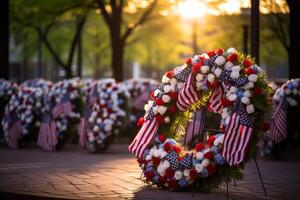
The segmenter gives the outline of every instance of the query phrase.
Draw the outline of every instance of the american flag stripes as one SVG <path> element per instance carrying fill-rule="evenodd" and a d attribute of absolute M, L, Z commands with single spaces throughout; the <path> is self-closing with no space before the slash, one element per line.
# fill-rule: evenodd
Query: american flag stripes
<path fill-rule="evenodd" d="M 222 102 L 223 92 L 221 86 L 218 86 L 218 87 L 214 89 L 209 100 L 208 105 L 208 110 L 211 112 L 217 113 L 221 113 L 222 111 Z"/>
<path fill-rule="evenodd" d="M 19 119 L 15 110 L 10 113 L 9 108 L 8 110 L 8 106 L 5 111 L 4 118 L 6 120 L 9 122 L 8 133 L 8 143 L 9 147 L 13 148 L 17 148 L 18 146 L 18 141 L 21 137 L 22 131 L 21 121 Z"/>
<path fill-rule="evenodd" d="M 284 99 L 282 99 L 279 104 L 275 107 L 273 114 L 272 122 L 271 125 L 271 129 L 269 135 L 270 139 L 276 143 L 279 143 L 284 140 L 287 136 L 287 117 L 286 100 Z"/>
<path fill-rule="evenodd" d="M 146 148 L 152 141 L 158 129 L 158 123 L 156 118 L 155 117 L 150 120 L 146 120 L 139 132 L 137 134 L 132 142 L 129 147 L 129 151 L 139 158 L 143 158 L 143 154 Z"/>
<path fill-rule="evenodd" d="M 79 127 L 79 133 L 80 137 L 79 139 L 79 143 L 83 148 L 87 143 L 87 136 L 88 122 L 87 118 L 83 117 L 82 116 L 81 121 Z"/>
<path fill-rule="evenodd" d="M 191 121 L 188 125 L 187 131 L 185 137 L 184 145 L 186 145 L 190 143 L 194 137 L 198 135 L 203 133 L 205 126 L 205 121 L 206 111 L 204 107 L 200 107 L 200 108 L 196 110 L 196 111 L 193 115 L 193 121 Z"/>
<path fill-rule="evenodd" d="M 187 80 L 184 85 L 184 88 L 179 92 L 178 97 L 177 106 L 180 111 L 185 111 L 188 107 L 199 99 L 198 97 L 194 83 L 194 77 L 192 73 L 190 73 L 190 74 L 187 79 Z"/>
<path fill-rule="evenodd" d="M 225 130 L 224 142 L 223 147 L 222 155 L 228 163 L 230 166 L 235 165 L 237 165 L 243 161 L 245 156 L 246 150 L 253 132 L 252 123 L 250 116 L 247 114 L 244 105 L 240 104 L 240 110 L 239 110 L 231 115 L 230 120 Z"/>
<path fill-rule="evenodd" d="M 42 122 L 40 128 L 37 144 L 43 149 L 47 151 L 54 151 L 57 143 L 56 131 L 56 127 L 55 123 L 50 115 L 51 114 L 45 114 L 42 119 Z"/>
<path fill-rule="evenodd" d="M 65 94 L 61 103 L 57 104 L 53 109 L 52 113 L 54 118 L 56 118 L 62 116 L 67 115 L 72 112 L 72 105 L 69 99 L 69 94 Z"/>

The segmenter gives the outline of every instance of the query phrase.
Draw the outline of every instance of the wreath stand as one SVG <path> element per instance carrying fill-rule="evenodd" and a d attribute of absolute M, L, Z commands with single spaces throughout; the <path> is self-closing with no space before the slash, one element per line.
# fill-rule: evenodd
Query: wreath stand
<path fill-rule="evenodd" d="M 265 188 L 263 179 L 261 174 L 260 169 L 257 162 L 256 156 L 253 158 L 256 166 L 257 172 L 259 176 L 260 180 L 264 193 L 264 194 L 267 198 L 267 193 L 266 188 Z M 202 132 L 202 137 L 204 136 L 205 139 L 206 132 L 212 132 L 219 133 L 223 133 L 224 131 L 220 129 L 203 128 L 205 129 Z M 229 193 L 228 182 L 226 179 L 226 196 L 227 200 L 229 197 Z M 194 134 L 195 122 L 196 120 L 194 116 L 193 119 L 193 132 Z M 233 179 L 234 183 L 234 186 L 237 187 L 237 185 L 235 179 Z M 200 131 L 199 129 L 200 133 L 196 134 L 197 136 L 201 135 L 201 129 Z M 186 144 L 186 138 L 184 138 L 184 144 Z M 175 130 L 178 129 L 178 126 L 177 126 Z M 205 116 L 204 119 L 202 120 L 205 120 Z"/>

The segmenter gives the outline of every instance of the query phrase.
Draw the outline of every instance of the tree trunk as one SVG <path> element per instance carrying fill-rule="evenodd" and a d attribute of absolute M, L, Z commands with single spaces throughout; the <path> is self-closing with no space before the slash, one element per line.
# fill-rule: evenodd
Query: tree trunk
<path fill-rule="evenodd" d="M 112 59 L 111 63 L 112 63 L 113 76 L 116 80 L 117 81 L 123 81 L 123 61 L 124 49 L 124 45 L 122 41 L 120 40 L 114 41 L 112 41 Z"/>
<path fill-rule="evenodd" d="M 298 59 L 299 59 L 299 52 L 300 40 L 299 35 L 300 37 L 300 31 L 298 25 L 298 21 L 300 18 L 300 1 L 294 0 L 287 0 L 288 3 L 290 11 L 290 16 L 289 35 L 290 39 L 289 56 L 289 79 L 294 78 L 299 78 L 300 76 L 300 67 L 298 66 L 300 63 Z"/>
<path fill-rule="evenodd" d="M 0 31 L 0 64 L 1 68 L 0 73 L 0 78 L 9 79 L 9 1 L 7 0 L 2 0 L 0 6 Z"/>

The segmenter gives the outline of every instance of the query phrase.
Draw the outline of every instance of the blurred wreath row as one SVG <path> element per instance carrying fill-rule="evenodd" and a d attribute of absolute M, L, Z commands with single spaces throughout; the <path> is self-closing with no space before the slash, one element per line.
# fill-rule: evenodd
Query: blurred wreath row
<path fill-rule="evenodd" d="M 35 79 L 26 81 L 20 85 L 3 79 L 0 80 L 0 109 L 1 117 L 0 138 L 1 144 L 13 148 L 23 148 L 36 144 L 44 150 L 49 151 L 61 150 L 68 143 L 79 144 L 87 149 L 91 152 L 101 152 L 108 148 L 115 135 L 123 134 L 131 138 L 136 131 L 136 120 L 143 115 L 143 106 L 147 101 L 149 92 L 153 90 L 157 87 L 158 83 L 151 79 L 132 79 L 119 83 L 112 79 L 102 79 L 98 80 L 73 78 L 55 83 L 42 79 Z"/>

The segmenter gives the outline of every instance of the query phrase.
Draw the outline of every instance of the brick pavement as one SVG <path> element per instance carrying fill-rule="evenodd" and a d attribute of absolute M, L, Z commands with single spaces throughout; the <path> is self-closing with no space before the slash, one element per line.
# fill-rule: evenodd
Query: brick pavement
<path fill-rule="evenodd" d="M 106 154 L 89 154 L 83 150 L 55 152 L 53 153 L 43 152 L 38 149 L 28 149 L 18 150 L 0 149 L 0 191 L 5 192 L 7 199 L 34 199 L 35 196 L 68 199 L 170 199 L 226 199 L 226 187 L 223 186 L 209 194 L 203 193 L 196 193 L 193 197 L 193 193 L 173 192 L 163 191 L 147 186 L 139 179 L 141 172 L 133 156 L 127 153 L 126 145 L 113 145 Z M 229 184 L 229 199 L 300 199 L 300 161 L 294 161 L 284 162 L 266 161 L 260 160 L 258 163 L 261 169 L 265 184 L 268 194 L 268 198 L 264 196 L 254 162 L 250 162 L 246 167 L 244 181 L 237 181 L 237 188 L 233 184 Z M 33 196 L 13 196 L 11 193 Z"/>

